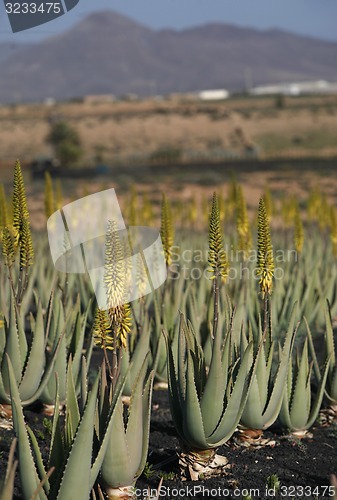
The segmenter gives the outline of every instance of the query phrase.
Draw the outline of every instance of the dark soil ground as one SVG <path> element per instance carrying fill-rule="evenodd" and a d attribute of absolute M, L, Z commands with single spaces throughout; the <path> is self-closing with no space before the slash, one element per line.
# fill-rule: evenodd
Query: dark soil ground
<path fill-rule="evenodd" d="M 154 390 L 148 463 L 144 473 L 137 482 L 139 498 L 143 499 L 146 488 L 156 489 L 162 477 L 163 481 L 160 498 L 166 499 L 237 498 L 241 499 L 248 495 L 252 498 L 296 498 L 327 499 L 332 497 L 329 487 L 330 483 L 329 478 L 330 474 L 337 473 L 337 422 L 327 425 L 316 424 L 311 430 L 312 437 L 299 440 L 282 434 L 277 428 L 272 432 L 265 432 L 264 437 L 276 442 L 274 446 L 244 446 L 238 443 L 237 434 L 225 445 L 219 448 L 218 453 L 227 457 L 232 466 L 226 475 L 197 482 L 179 480 L 179 473 L 177 453 L 179 449 L 179 443 L 170 413 L 167 392 Z M 47 418 L 36 410 L 25 410 L 26 421 L 35 431 L 43 454 L 48 454 L 49 435 Z M 4 477 L 9 447 L 13 437 L 13 431 L 0 429 L 0 477 Z M 280 483 L 278 493 L 266 492 L 269 477 L 276 474 Z M 21 499 L 19 478 L 17 477 L 15 499 Z"/>

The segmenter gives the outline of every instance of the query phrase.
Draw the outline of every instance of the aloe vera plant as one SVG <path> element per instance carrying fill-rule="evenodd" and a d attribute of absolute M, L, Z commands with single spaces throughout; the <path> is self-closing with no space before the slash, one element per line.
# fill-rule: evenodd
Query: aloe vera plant
<path fill-rule="evenodd" d="M 36 400 L 42 392 L 47 383 L 52 371 L 55 360 L 55 356 L 51 360 L 49 364 L 45 366 L 44 350 L 45 344 L 44 327 L 41 302 L 38 306 L 36 318 L 32 323 L 33 338 L 30 348 L 28 345 L 24 329 L 24 322 L 12 297 L 9 320 L 4 320 L 2 328 L 0 355 L 1 356 L 0 385 L 0 403 L 10 404 L 10 390 L 8 374 L 8 357 L 12 362 L 16 380 L 20 388 L 20 397 L 24 405 L 30 404 Z"/>
<path fill-rule="evenodd" d="M 135 483 L 145 467 L 148 448 L 152 390 L 154 371 L 147 375 L 147 363 L 145 359 L 132 390 L 130 405 L 128 411 L 127 424 L 124 423 L 122 393 L 116 398 L 104 376 L 102 378 L 98 408 L 98 421 L 96 430 L 100 441 L 104 440 L 104 435 L 108 435 L 108 443 L 98 454 L 99 462 L 102 462 L 100 476 L 100 482 L 110 500 L 121 498 L 131 498 Z M 105 431 L 105 422 L 108 414 L 108 424 Z M 103 436 L 101 431 L 106 432 Z M 114 408 L 112 413 L 110 407 Z"/>
<path fill-rule="evenodd" d="M 246 428 L 263 430 L 268 428 L 276 421 L 281 407 L 284 388 L 288 373 L 288 367 L 291 362 L 292 351 L 297 328 L 295 328 L 295 320 L 297 313 L 297 307 L 295 307 L 292 316 L 284 342 L 283 347 L 279 347 L 276 369 L 273 369 L 273 360 L 275 348 L 275 341 L 272 341 L 268 352 L 263 342 L 263 337 L 261 325 L 259 328 L 257 337 L 254 341 L 256 352 L 257 350 L 256 370 L 253 376 L 249 393 L 247 397 L 247 401 L 240 422 Z M 244 335 L 241 336 L 241 348 L 245 347 L 248 343 Z"/>
<path fill-rule="evenodd" d="M 194 479 L 221 471 L 227 464 L 227 459 L 216 455 L 216 449 L 230 438 L 234 432 L 242 414 L 247 398 L 253 363 L 252 342 L 247 346 L 243 353 L 234 360 L 232 345 L 232 329 L 228 330 L 224 340 L 222 330 L 219 326 L 220 318 L 220 282 L 226 280 L 228 273 L 228 263 L 223 244 L 219 204 L 216 193 L 214 192 L 209 225 L 209 237 L 208 272 L 213 284 L 213 321 L 211 335 L 211 358 L 207 375 L 205 354 L 193 330 L 191 323 L 186 322 L 184 316 L 180 314 L 180 327 L 177 336 L 177 353 L 166 335 L 168 358 L 169 397 L 173 419 L 181 441 L 180 464 L 182 476 Z"/>
<path fill-rule="evenodd" d="M 212 343 L 212 354 L 209 370 L 207 375 L 204 355 L 201 347 L 197 340 L 190 323 L 189 324 L 181 314 L 178 343 L 178 351 L 176 359 L 171 345 L 167 338 L 168 360 L 169 396 L 173 420 L 181 442 L 180 463 L 182 476 L 190 478 L 194 480 L 211 474 L 222 469 L 227 465 L 227 460 L 223 457 L 216 455 L 217 448 L 231 437 L 238 424 L 246 403 L 253 362 L 252 351 L 252 342 L 247 346 L 242 356 L 234 360 L 231 346 L 232 340 L 229 331 L 223 344 L 220 329 L 218 329 Z"/>
<path fill-rule="evenodd" d="M 308 339 L 306 337 L 301 353 L 298 348 L 294 363 L 289 364 L 286 384 L 284 388 L 282 403 L 279 415 L 279 421 L 282 427 L 296 435 L 301 436 L 305 435 L 307 430 L 314 424 L 319 412 L 324 394 L 330 363 L 330 358 L 327 359 L 323 372 L 320 376 L 316 395 L 314 401 L 312 401 L 312 381 L 311 383 L 313 362 L 309 362 L 308 343 Z"/>
<path fill-rule="evenodd" d="M 23 296 L 28 284 L 29 273 L 34 257 L 34 253 L 28 208 L 27 207 L 27 201 L 24 183 L 20 162 L 17 160 L 15 164 L 13 183 L 13 191 L 12 206 L 13 216 L 12 221 L 5 226 L 2 231 L 2 253 L 7 267 L 9 280 L 13 295 L 14 295 L 17 307 L 20 308 Z M 14 281 L 14 270 L 17 259 L 19 271 L 17 275 L 17 281 Z"/>
<path fill-rule="evenodd" d="M 0 343 L 0 402 L 4 404 L 10 404 L 10 386 L 8 377 L 7 354 L 11 361 L 19 389 L 20 399 L 24 407 L 40 399 L 44 404 L 53 405 L 56 394 L 55 372 L 59 375 L 59 395 L 61 404 L 65 402 L 66 376 L 67 365 L 70 354 L 73 359 L 73 372 L 77 381 L 80 377 L 81 359 L 83 353 L 86 316 L 81 314 L 79 300 L 65 322 L 62 305 L 56 300 L 57 307 L 53 307 L 45 320 L 42 305 L 38 300 L 36 315 L 30 314 L 32 337 L 32 341 L 28 342 L 24 327 L 24 321 L 12 295 L 9 318 L 4 320 L 0 330 L 1 334 Z M 90 347 L 88 355 L 90 356 Z"/>
<path fill-rule="evenodd" d="M 98 388 L 98 377 L 88 398 L 85 408 L 81 416 L 74 392 L 74 386 L 70 367 L 68 379 L 68 393 L 66 421 L 66 428 L 62 437 L 58 407 L 58 398 L 56 399 L 51 446 L 47 469 L 45 469 L 36 439 L 32 431 L 26 427 L 22 410 L 19 393 L 12 364 L 8 358 L 8 366 L 13 414 L 13 424 L 18 440 L 19 469 L 22 487 L 23 498 L 28 500 L 34 495 L 39 500 L 73 498 L 89 498 L 91 487 L 91 463 L 97 390 Z"/>
<path fill-rule="evenodd" d="M 337 413 L 337 370 L 335 346 L 330 305 L 328 301 L 325 310 L 326 324 L 324 336 L 324 353 L 325 359 L 329 359 L 330 361 L 327 377 L 325 388 L 325 394 L 329 402 L 331 411 L 335 414 Z M 311 331 L 307 321 L 306 322 L 308 338 L 313 359 L 315 374 L 317 379 L 320 380 L 321 376 L 319 363 L 315 351 Z"/>
<path fill-rule="evenodd" d="M 326 309 L 326 317 L 325 342 L 325 357 L 330 359 L 330 363 L 327 377 L 326 388 L 326 394 L 331 406 L 335 413 L 337 413 L 337 368 L 335 346 L 332 324 L 331 313 L 329 303 Z"/>
<path fill-rule="evenodd" d="M 79 297 L 72 310 L 65 319 L 64 314 L 64 309 L 60 301 L 54 299 L 51 309 L 50 318 L 47 314 L 46 323 L 46 331 L 48 327 L 47 347 L 45 355 L 47 364 L 55 358 L 52 374 L 49 378 L 47 383 L 39 396 L 39 400 L 45 405 L 53 407 L 56 395 L 56 381 L 55 374 L 57 374 L 57 379 L 60 403 L 64 404 L 66 400 L 67 376 L 67 369 L 70 357 L 72 360 L 72 371 L 75 382 L 76 390 L 78 394 L 81 377 L 87 377 L 88 373 L 82 373 L 83 364 L 80 362 L 85 353 L 87 363 L 86 366 L 89 367 L 93 345 L 92 337 L 85 348 L 85 333 L 88 315 L 91 308 L 91 302 L 90 300 L 84 313 L 82 314 Z"/>

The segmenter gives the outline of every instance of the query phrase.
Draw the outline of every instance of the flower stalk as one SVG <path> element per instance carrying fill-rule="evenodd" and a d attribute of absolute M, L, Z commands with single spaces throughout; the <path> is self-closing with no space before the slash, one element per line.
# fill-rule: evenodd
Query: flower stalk
<path fill-rule="evenodd" d="M 19 249 L 19 279 L 16 296 L 16 300 L 18 307 L 20 307 L 24 292 L 28 285 L 29 269 L 33 262 L 34 254 L 27 203 L 26 195 L 20 162 L 17 159 L 14 171 L 13 194 L 13 220 L 14 242 L 14 247 Z"/>
<path fill-rule="evenodd" d="M 127 247 L 127 243 L 123 243 L 119 235 L 115 221 L 109 221 L 106 237 L 105 248 L 105 265 L 104 282 L 106 290 L 107 304 L 107 314 L 100 312 L 98 317 L 99 327 L 96 331 L 97 335 L 100 339 L 106 360 L 108 359 L 107 351 L 111 349 L 112 355 L 112 364 L 107 362 L 110 377 L 113 388 L 115 388 L 120 371 L 121 365 L 122 348 L 126 349 L 127 343 L 127 337 L 131 329 L 132 323 L 130 305 L 126 302 L 127 287 L 130 272 L 129 265 L 129 251 Z"/>
<path fill-rule="evenodd" d="M 218 325 L 219 307 L 219 285 L 220 279 L 225 282 L 228 275 L 228 265 L 227 256 L 223 244 L 223 238 L 221 230 L 219 205 L 216 193 L 214 191 L 209 223 L 209 250 L 208 261 L 210 277 L 213 282 L 214 311 L 212 336 L 215 337 Z"/>
<path fill-rule="evenodd" d="M 257 270 L 256 274 L 261 277 L 259 281 L 261 295 L 263 300 L 263 312 L 264 318 L 263 335 L 266 335 L 268 328 L 268 321 L 270 324 L 270 317 L 269 298 L 272 293 L 273 286 L 274 266 L 274 261 L 273 250 L 270 233 L 269 223 L 269 219 L 264 200 L 262 197 L 259 202 L 258 215 L 258 245 L 257 266 Z M 271 339 L 271 328 L 269 328 L 269 337 L 268 342 L 270 347 Z"/>

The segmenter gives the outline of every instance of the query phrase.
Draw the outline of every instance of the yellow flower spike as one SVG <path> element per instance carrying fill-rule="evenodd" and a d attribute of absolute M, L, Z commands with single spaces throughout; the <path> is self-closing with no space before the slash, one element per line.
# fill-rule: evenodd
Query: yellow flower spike
<path fill-rule="evenodd" d="M 217 195 L 214 191 L 209 224 L 209 250 L 208 261 L 209 267 L 208 272 L 211 274 L 210 279 L 215 279 L 220 275 L 224 282 L 228 275 L 228 265 L 227 256 L 223 244 L 220 221 L 220 214 Z"/>
<path fill-rule="evenodd" d="M 127 256 L 123 252 L 123 247 L 117 228 L 116 222 L 110 220 L 108 226 L 106 234 L 105 251 L 105 267 L 104 280 L 107 296 L 107 308 L 109 309 L 124 302 L 125 290 L 125 272 Z"/>
<path fill-rule="evenodd" d="M 33 261 L 34 253 L 30 228 L 29 215 L 23 178 L 20 163 L 18 159 L 15 165 L 13 187 L 13 231 L 15 239 L 14 244 L 15 248 L 19 247 L 20 253 L 20 267 L 21 271 L 25 267 L 29 267 Z"/>
<path fill-rule="evenodd" d="M 55 209 L 57 210 L 61 209 L 62 205 L 63 205 L 63 201 L 62 188 L 60 179 L 58 179 L 56 180 L 55 193 Z"/>
<path fill-rule="evenodd" d="M 297 208 L 294 219 L 295 225 L 294 243 L 296 252 L 299 254 L 301 254 L 303 248 L 304 240 L 304 235 L 303 224 L 302 222 L 299 208 L 297 206 Z"/>
<path fill-rule="evenodd" d="M 160 233 L 164 250 L 164 253 L 167 266 L 169 266 L 172 262 L 172 248 L 174 240 L 174 231 L 172 221 L 171 209 L 168 201 L 165 195 L 163 193 L 161 212 L 161 224 Z"/>
<path fill-rule="evenodd" d="M 13 241 L 10 231 L 8 227 L 5 227 L 2 232 L 2 250 L 5 263 L 8 267 L 11 267 L 14 262 L 15 258 L 15 253 Z"/>
<path fill-rule="evenodd" d="M 238 250 L 243 251 L 245 259 L 248 253 L 252 246 L 252 239 L 248 217 L 247 212 L 247 208 L 243 193 L 242 187 L 238 185 L 237 196 L 237 222 L 238 244 Z"/>
<path fill-rule="evenodd" d="M 320 212 L 322 201 L 322 196 L 319 190 L 317 188 L 314 190 L 312 190 L 309 196 L 307 205 L 308 215 L 308 219 L 312 221 L 317 221 Z"/>
<path fill-rule="evenodd" d="M 330 209 L 330 236 L 332 244 L 333 252 L 334 257 L 337 258 L 337 213 L 336 208 L 332 206 Z"/>
<path fill-rule="evenodd" d="M 14 226 L 18 229 L 21 222 L 21 217 L 29 218 L 26 196 L 23 178 L 22 174 L 21 167 L 19 160 L 17 160 L 15 164 L 13 186 L 13 220 Z"/>
<path fill-rule="evenodd" d="M 125 348 L 127 347 L 127 337 L 131 330 L 132 324 L 132 316 L 131 309 L 129 304 L 124 304 L 121 309 L 121 316 L 119 326 L 119 338 L 122 346 Z"/>
<path fill-rule="evenodd" d="M 258 215 L 258 244 L 257 267 L 257 275 L 261 277 L 259 283 L 263 299 L 266 294 L 271 295 L 272 291 L 274 271 L 274 259 L 269 226 L 269 222 L 264 200 L 261 198 L 259 202 Z"/>
<path fill-rule="evenodd" d="M 111 330 L 107 314 L 105 310 L 97 309 L 95 316 L 93 328 L 93 332 L 94 340 L 95 345 L 99 346 L 103 349 L 104 348 L 111 350 L 112 348 L 113 338 L 109 334 Z"/>
<path fill-rule="evenodd" d="M 32 241 L 29 224 L 28 220 L 24 218 L 22 221 L 20 240 L 21 240 L 20 247 L 20 269 L 28 267 L 32 265 L 34 252 L 33 248 Z"/>
<path fill-rule="evenodd" d="M 132 323 L 130 306 L 125 303 L 130 275 L 130 252 L 127 240 L 123 242 L 119 235 L 115 221 L 109 221 L 106 236 L 105 259 L 105 269 L 104 282 L 106 287 L 107 299 L 107 314 L 110 321 L 109 325 L 114 335 L 115 342 L 120 342 L 123 347 L 126 347 L 127 339 L 127 334 L 130 332 Z"/>
<path fill-rule="evenodd" d="M 327 228 L 329 228 L 330 218 L 330 208 L 327 196 L 325 194 L 321 199 L 321 203 L 320 207 L 318 220 L 319 226 L 322 231 Z"/>

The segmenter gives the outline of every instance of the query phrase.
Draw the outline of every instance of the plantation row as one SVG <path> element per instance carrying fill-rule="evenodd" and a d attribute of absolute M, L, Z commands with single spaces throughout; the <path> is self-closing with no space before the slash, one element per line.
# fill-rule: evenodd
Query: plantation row
<path fill-rule="evenodd" d="M 153 384 L 168 387 L 172 419 L 180 440 L 179 464 L 182 479 L 196 480 L 227 473 L 228 460 L 216 451 L 238 430 L 244 440 L 256 439 L 275 423 L 286 432 L 302 437 L 318 418 L 320 410 L 330 407 L 328 415 L 337 414 L 337 370 L 332 320 L 337 314 L 337 220 L 336 213 L 318 193 L 311 194 L 308 204 L 308 219 L 304 228 L 299 207 L 292 198 L 283 208 L 284 227 L 271 236 L 270 223 L 275 209 L 268 193 L 259 201 L 256 227 L 249 222 L 246 204 L 241 187 L 232 182 L 227 203 L 215 193 L 208 209 L 208 241 L 205 232 L 186 229 L 175 234 L 170 203 L 164 195 L 161 207 L 161 239 L 168 278 L 162 287 L 130 303 L 124 301 L 130 270 L 124 262 L 125 249 L 113 221 L 109 221 L 106 233 L 104 287 L 109 300 L 106 308 L 99 309 L 87 274 L 59 273 L 52 265 L 46 236 L 38 234 L 34 245 L 21 167 L 18 161 L 15 166 L 12 203 L 0 190 L 1 258 L 0 295 L 0 406 L 2 414 L 11 416 L 17 440 L 11 450 L 1 500 L 10 500 L 13 495 L 15 472 L 18 466 L 23 499 L 112 498 L 130 498 L 147 461 Z M 26 426 L 24 411 L 38 401 L 54 413 L 47 460 L 40 449 L 33 430 Z M 46 216 L 50 216 L 62 203 L 54 200 L 52 180 L 46 176 Z M 129 202 L 129 224 L 134 227 L 143 216 L 134 191 Z M 94 352 L 101 352 L 98 374 L 92 364 Z M 147 277 L 139 271 L 136 284 L 141 290 Z M 320 339 L 325 349 L 315 352 L 316 339 Z M 293 241 L 289 244 L 290 227 Z M 15 445 L 18 463 L 14 458 Z"/>

